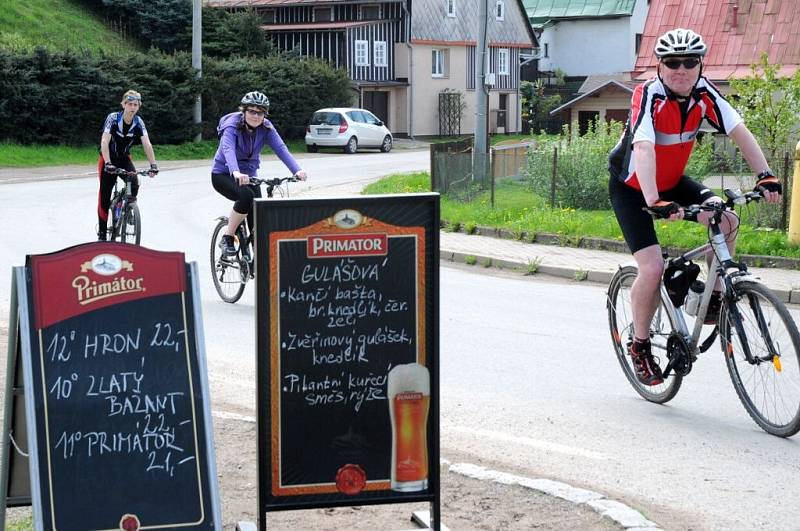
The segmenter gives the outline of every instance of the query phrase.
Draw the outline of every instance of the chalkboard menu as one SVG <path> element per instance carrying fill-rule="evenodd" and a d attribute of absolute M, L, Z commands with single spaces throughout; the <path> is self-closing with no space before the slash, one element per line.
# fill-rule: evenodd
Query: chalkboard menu
<path fill-rule="evenodd" d="M 257 268 L 257 311 L 260 474 L 259 495 L 262 511 L 296 508 L 428 500 L 438 502 L 438 194 L 416 194 L 345 199 L 271 200 L 256 202 Z"/>
<path fill-rule="evenodd" d="M 126 244 L 98 243 L 78 246 L 57 253 L 30 257 L 25 271 L 26 317 L 20 318 L 32 492 L 35 522 L 39 528 L 64 530 L 219 529 L 219 509 L 204 358 L 202 350 L 194 264 L 186 265 L 182 253 L 158 252 Z"/>

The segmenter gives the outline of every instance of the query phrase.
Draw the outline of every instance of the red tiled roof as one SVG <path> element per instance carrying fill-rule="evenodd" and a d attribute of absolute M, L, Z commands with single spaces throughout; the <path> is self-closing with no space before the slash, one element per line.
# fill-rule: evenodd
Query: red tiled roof
<path fill-rule="evenodd" d="M 653 53 L 656 38 L 667 31 L 679 27 L 688 28 L 702 35 L 710 50 L 705 59 L 704 74 L 713 80 L 744 77 L 750 74 L 750 64 L 758 62 L 762 53 L 768 52 L 770 64 L 781 63 L 781 75 L 791 75 L 800 68 L 800 8 L 798 0 L 651 0 L 635 70 L 639 80 L 655 75 L 656 59 Z"/>
<path fill-rule="evenodd" d="M 260 28 L 269 31 L 288 31 L 311 30 L 341 29 L 366 25 L 383 21 L 341 21 L 339 22 L 325 22 L 309 23 L 287 24 L 279 24 L 261 25 Z"/>

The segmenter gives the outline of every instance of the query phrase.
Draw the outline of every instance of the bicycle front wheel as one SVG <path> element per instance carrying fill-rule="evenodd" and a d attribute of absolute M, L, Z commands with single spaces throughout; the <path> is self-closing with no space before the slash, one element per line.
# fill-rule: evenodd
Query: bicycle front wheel
<path fill-rule="evenodd" d="M 730 307 L 726 301 L 720 315 L 720 329 L 726 364 L 734 387 L 741 401 L 751 418 L 763 429 L 771 434 L 782 437 L 789 437 L 800 431 L 800 334 L 785 304 L 767 287 L 757 282 L 743 281 L 735 284 L 735 308 Z"/>
<path fill-rule="evenodd" d="M 682 375 L 673 372 L 660 384 L 653 386 L 646 386 L 638 380 L 628 349 L 628 344 L 633 341 L 633 321 L 631 299 L 631 287 L 638 273 L 637 267 L 627 266 L 619 269 L 612 279 L 608 292 L 607 305 L 610 331 L 617 358 L 627 379 L 639 395 L 649 401 L 656 403 L 666 403 L 676 395 L 682 383 Z M 665 304 L 662 300 L 651 323 L 649 335 L 655 360 L 663 371 L 668 363 L 667 350 L 667 341 L 674 327 L 665 308 Z"/>
<path fill-rule="evenodd" d="M 119 231 L 120 241 L 124 243 L 140 244 L 141 236 L 141 219 L 139 209 L 137 203 L 129 203 L 122 217 Z"/>
<path fill-rule="evenodd" d="M 242 267 L 247 265 L 241 259 L 241 253 L 237 252 L 236 256 L 224 256 L 219 245 L 227 227 L 227 220 L 220 220 L 213 232 L 211 242 L 210 254 L 211 270 L 215 289 L 222 300 L 229 303 L 235 303 L 240 299 L 245 288 L 245 281 L 249 276 L 249 270 L 243 270 Z"/>

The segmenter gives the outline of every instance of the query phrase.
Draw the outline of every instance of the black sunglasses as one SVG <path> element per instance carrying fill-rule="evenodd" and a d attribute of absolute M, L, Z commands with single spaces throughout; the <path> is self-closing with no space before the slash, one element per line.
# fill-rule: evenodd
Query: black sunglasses
<path fill-rule="evenodd" d="M 695 67 L 700 63 L 700 59 L 694 58 L 676 59 L 666 59 L 662 61 L 663 65 L 672 70 L 677 70 L 681 64 L 685 69 L 689 70 Z"/>

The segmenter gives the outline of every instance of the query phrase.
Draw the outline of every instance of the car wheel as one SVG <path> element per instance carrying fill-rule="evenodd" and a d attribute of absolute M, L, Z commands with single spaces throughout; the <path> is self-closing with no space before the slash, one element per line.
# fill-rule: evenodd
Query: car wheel
<path fill-rule="evenodd" d="M 392 140 L 392 138 L 388 135 L 387 134 L 384 138 L 380 148 L 381 151 L 385 153 L 391 151 L 393 145 Z"/>
<path fill-rule="evenodd" d="M 344 148 L 344 152 L 349 154 L 353 154 L 357 152 L 358 142 L 355 136 L 352 136 L 348 141 Z"/>
<path fill-rule="evenodd" d="M 307 152 L 311 153 L 315 153 L 318 152 L 318 146 L 314 145 L 306 145 L 307 151 Z"/>

